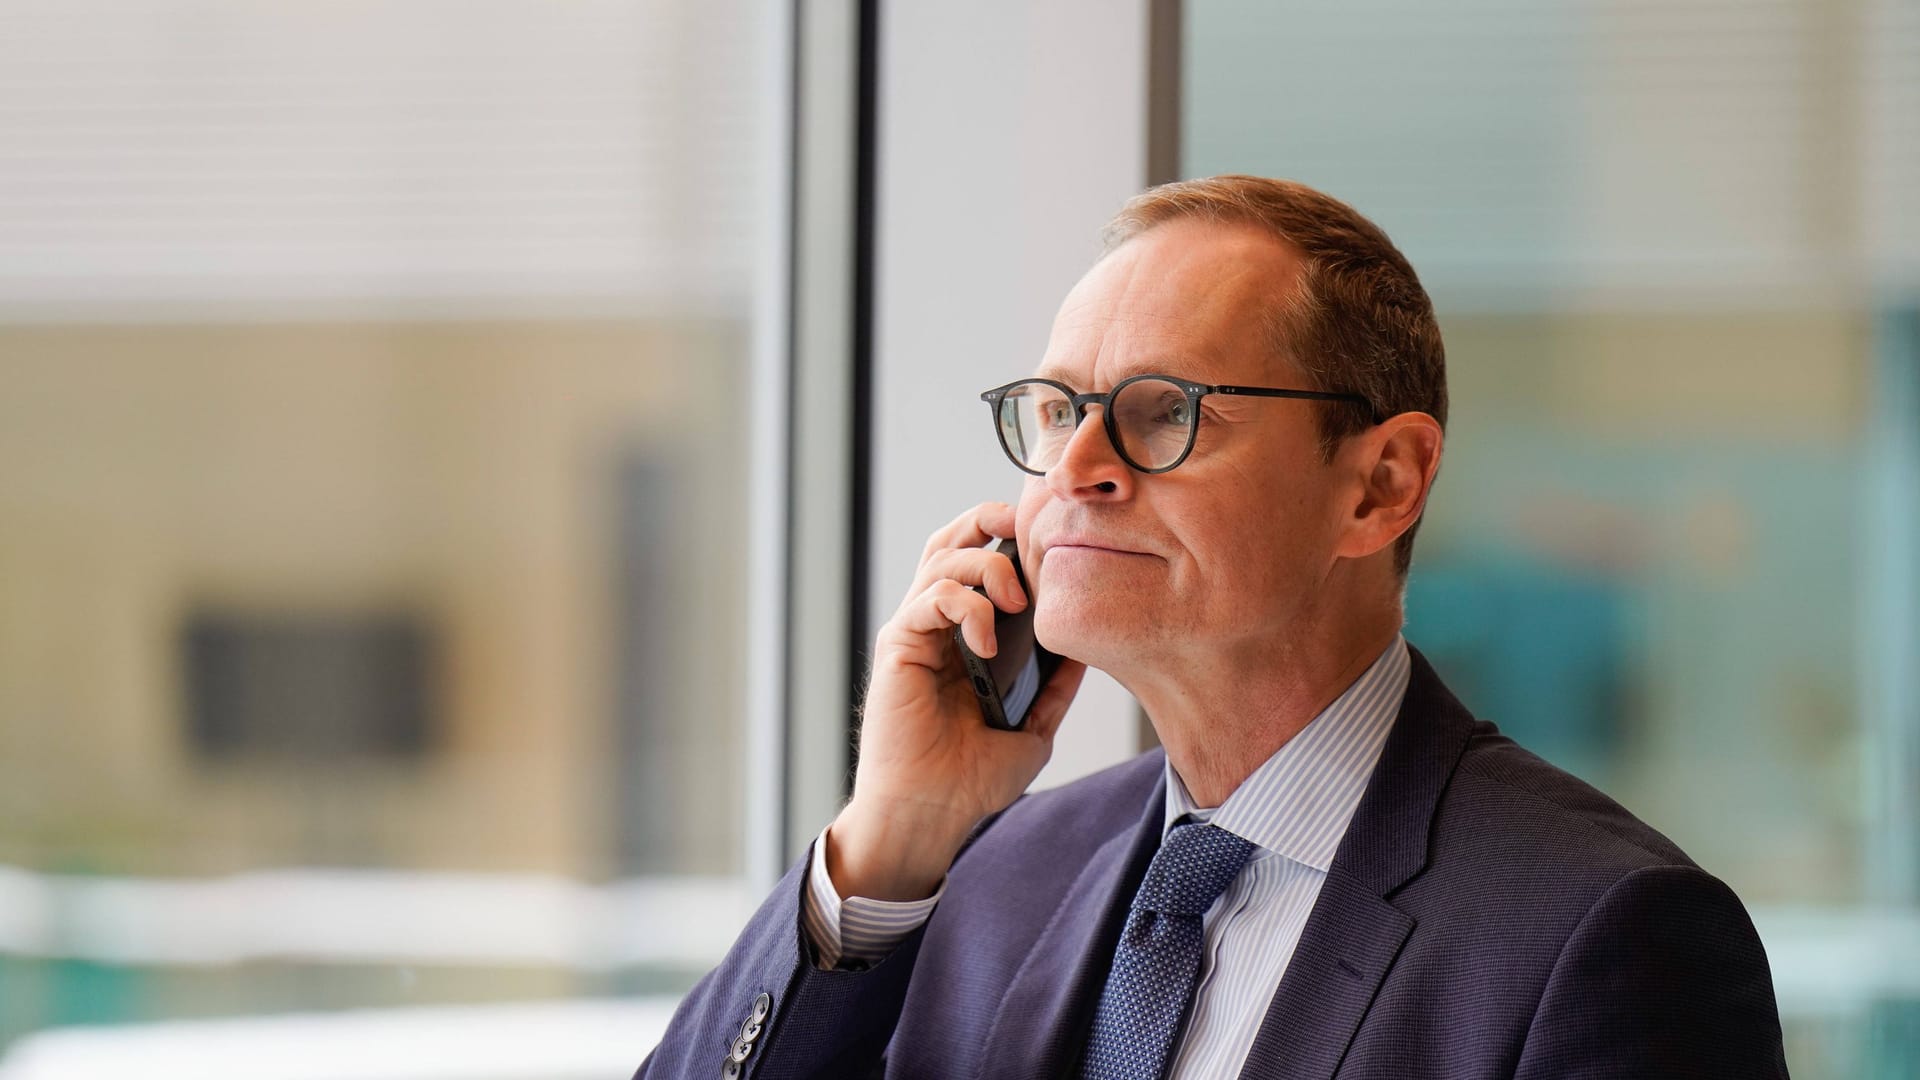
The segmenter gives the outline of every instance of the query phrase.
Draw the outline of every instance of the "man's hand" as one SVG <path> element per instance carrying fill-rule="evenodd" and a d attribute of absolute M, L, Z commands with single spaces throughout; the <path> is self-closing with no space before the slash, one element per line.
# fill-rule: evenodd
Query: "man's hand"
<path fill-rule="evenodd" d="M 840 895 L 906 901 L 931 896 L 975 824 L 1016 800 L 1048 760 L 1055 732 L 1084 675 L 1084 664 L 1065 659 L 1034 702 L 1020 731 L 1004 731 L 986 727 L 968 675 L 949 638 L 957 623 L 968 645 L 982 657 L 995 654 L 994 607 L 1016 612 L 1032 601 L 1021 591 L 1011 560 L 984 547 L 994 538 L 1013 535 L 1014 511 L 1004 503 L 986 503 L 969 510 L 929 538 L 917 575 L 902 604 L 878 634 L 864 709 L 859 762 L 853 797 L 828 830 L 828 873 Z M 967 587 L 985 585 L 986 597 Z"/>

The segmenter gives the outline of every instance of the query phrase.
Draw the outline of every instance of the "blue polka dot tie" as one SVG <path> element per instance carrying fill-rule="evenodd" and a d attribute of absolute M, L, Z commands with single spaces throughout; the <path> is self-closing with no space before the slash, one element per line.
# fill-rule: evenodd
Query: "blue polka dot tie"
<path fill-rule="evenodd" d="M 1164 1073 L 1198 980 L 1204 945 L 1202 917 L 1237 875 L 1255 848 L 1252 843 L 1210 824 L 1187 823 L 1173 826 L 1158 849 L 1134 898 L 1095 1017 L 1082 1067 L 1084 1080 L 1158 1080 Z"/>

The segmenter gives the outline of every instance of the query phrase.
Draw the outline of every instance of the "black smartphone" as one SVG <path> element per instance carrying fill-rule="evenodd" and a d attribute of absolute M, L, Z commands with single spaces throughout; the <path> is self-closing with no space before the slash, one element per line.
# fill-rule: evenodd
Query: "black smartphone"
<path fill-rule="evenodd" d="M 1014 540 L 1008 538 L 997 541 L 993 549 L 1007 556 L 1012 563 L 1021 588 L 1030 600 L 1028 606 L 1012 614 L 997 608 L 994 629 L 999 651 L 991 658 L 981 658 L 965 644 L 958 624 L 951 631 L 955 646 L 963 661 L 988 727 L 1016 731 L 1024 725 L 1029 708 L 1059 666 L 1061 658 L 1039 645 L 1033 634 L 1033 597 Z"/>

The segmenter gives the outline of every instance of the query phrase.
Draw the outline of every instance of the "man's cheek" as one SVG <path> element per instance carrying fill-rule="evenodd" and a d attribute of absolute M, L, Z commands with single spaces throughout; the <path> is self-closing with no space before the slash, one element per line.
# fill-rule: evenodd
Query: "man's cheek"
<path fill-rule="evenodd" d="M 1038 478 L 1029 477 L 1024 485 L 1018 498 L 1014 504 L 1015 514 L 1015 532 L 1017 541 L 1023 550 L 1027 548 L 1029 538 L 1034 521 L 1046 500 L 1044 489 L 1037 487 Z"/>

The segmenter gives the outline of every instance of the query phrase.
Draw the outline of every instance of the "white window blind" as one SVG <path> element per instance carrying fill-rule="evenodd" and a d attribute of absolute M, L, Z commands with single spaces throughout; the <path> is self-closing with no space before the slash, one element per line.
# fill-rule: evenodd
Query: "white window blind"
<path fill-rule="evenodd" d="M 1775 295 L 1854 288 L 1861 270 L 1912 283 L 1920 249 L 1920 21 L 1914 0 L 1862 0 L 1859 5 L 1818 0 L 1421 0 L 1195 0 L 1187 9 L 1185 173 L 1244 171 L 1299 178 L 1349 200 L 1388 229 L 1438 291 L 1585 288 Z"/>
<path fill-rule="evenodd" d="M 202 302 L 338 301 L 499 309 L 501 303 L 581 298 L 618 304 L 747 306 L 765 153 L 767 24 L 751 0 L 566 0 L 25 0 L 0 6 L 0 308 L 36 310 Z"/>

